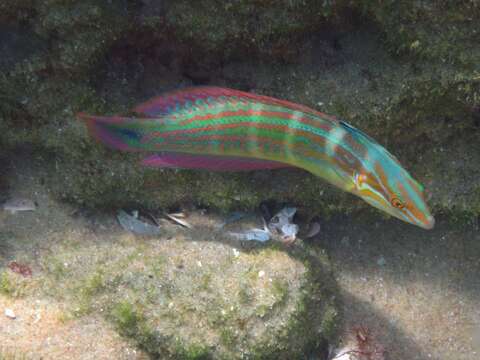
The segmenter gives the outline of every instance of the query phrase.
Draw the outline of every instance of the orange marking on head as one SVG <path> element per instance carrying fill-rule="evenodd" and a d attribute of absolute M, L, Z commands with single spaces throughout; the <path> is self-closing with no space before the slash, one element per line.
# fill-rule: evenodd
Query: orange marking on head
<path fill-rule="evenodd" d="M 390 189 L 387 176 L 384 171 L 380 164 L 377 162 L 374 167 L 375 169 L 375 171 L 379 178 L 383 187 L 381 189 L 384 194 L 386 198 L 390 198 L 390 196 L 392 193 L 391 189 Z M 385 194 L 383 188 L 384 187 L 387 192 L 388 190 L 388 194 Z"/>
<path fill-rule="evenodd" d="M 384 204 L 385 203 L 385 199 L 383 197 L 379 196 L 375 193 L 367 189 L 361 191 L 362 197 L 366 197 L 371 198 L 376 201 L 380 204 Z"/>
<path fill-rule="evenodd" d="M 427 219 L 424 213 L 414 206 L 412 201 L 409 201 L 410 198 L 405 188 L 402 183 L 398 183 L 398 187 L 403 198 L 407 208 L 412 214 L 412 215 L 422 223 L 427 223 Z"/>

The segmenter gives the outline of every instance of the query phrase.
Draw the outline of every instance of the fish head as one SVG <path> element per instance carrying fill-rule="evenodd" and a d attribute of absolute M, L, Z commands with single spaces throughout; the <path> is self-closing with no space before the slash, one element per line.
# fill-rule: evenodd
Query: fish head
<path fill-rule="evenodd" d="M 360 197 L 369 204 L 401 220 L 426 229 L 433 229 L 435 221 L 425 200 L 423 186 L 411 177 L 409 173 L 402 167 L 394 157 L 381 162 L 377 162 L 372 170 L 362 169 L 354 173 L 353 177 L 354 187 L 353 193 Z"/>
<path fill-rule="evenodd" d="M 371 205 L 399 219 L 426 229 L 432 229 L 435 223 L 424 197 L 424 187 L 416 181 L 400 163 L 397 158 L 372 138 L 346 122 L 340 120 L 339 125 L 349 134 L 344 138 L 358 154 L 362 154 L 352 169 L 353 179 L 349 188 L 351 192 L 358 196 Z"/>

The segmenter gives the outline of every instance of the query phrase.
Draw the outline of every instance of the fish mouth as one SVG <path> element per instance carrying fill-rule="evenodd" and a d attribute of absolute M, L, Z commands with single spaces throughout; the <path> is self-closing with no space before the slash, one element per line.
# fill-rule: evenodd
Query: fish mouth
<path fill-rule="evenodd" d="M 421 227 L 427 230 L 432 230 L 435 224 L 435 220 L 433 216 L 431 215 L 429 215 L 426 220 L 426 221 L 420 224 Z"/>

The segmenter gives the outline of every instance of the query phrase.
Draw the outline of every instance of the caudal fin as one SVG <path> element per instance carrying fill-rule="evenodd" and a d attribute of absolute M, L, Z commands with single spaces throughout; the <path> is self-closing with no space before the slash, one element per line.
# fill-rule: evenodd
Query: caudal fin
<path fill-rule="evenodd" d="M 140 141 L 142 137 L 142 133 L 136 124 L 136 119 L 116 116 L 109 117 L 101 116 L 94 116 L 83 113 L 78 113 L 77 118 L 86 124 L 89 134 L 98 141 L 113 149 L 124 151 L 135 151 L 139 150 Z"/>

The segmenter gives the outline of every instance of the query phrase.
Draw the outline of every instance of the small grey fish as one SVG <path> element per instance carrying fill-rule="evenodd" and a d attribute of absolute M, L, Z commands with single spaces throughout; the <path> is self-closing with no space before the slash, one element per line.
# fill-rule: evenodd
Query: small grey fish
<path fill-rule="evenodd" d="M 242 219 L 243 219 L 248 216 L 248 214 L 244 212 L 238 211 L 236 211 L 231 214 L 219 224 L 216 226 L 220 229 L 221 229 L 230 224 L 237 222 Z"/>
<path fill-rule="evenodd" d="M 136 217 L 130 215 L 121 209 L 117 214 L 117 218 L 121 226 L 126 230 L 136 234 L 143 235 L 152 236 L 159 235 L 161 232 L 159 227 L 142 221 Z"/>
<path fill-rule="evenodd" d="M 299 229 L 297 225 L 292 223 L 293 218 L 297 210 L 296 208 L 292 207 L 285 207 L 272 218 L 268 223 L 268 228 L 271 233 L 279 235 L 284 241 L 291 242 L 295 240 Z"/>
<path fill-rule="evenodd" d="M 2 209 L 11 213 L 14 214 L 18 212 L 27 211 L 32 211 L 36 210 L 36 206 L 35 202 L 29 199 L 23 198 L 11 198 L 1 205 Z"/>
<path fill-rule="evenodd" d="M 270 234 L 268 230 L 256 229 L 252 229 L 241 233 L 233 232 L 228 232 L 227 234 L 234 238 L 238 240 L 253 241 L 265 242 L 269 240 L 270 240 Z"/>
<path fill-rule="evenodd" d="M 278 229 L 285 224 L 291 223 L 295 214 L 297 210 L 296 208 L 292 207 L 285 207 L 276 214 L 269 220 L 268 224 L 269 228 L 274 229 Z"/>

